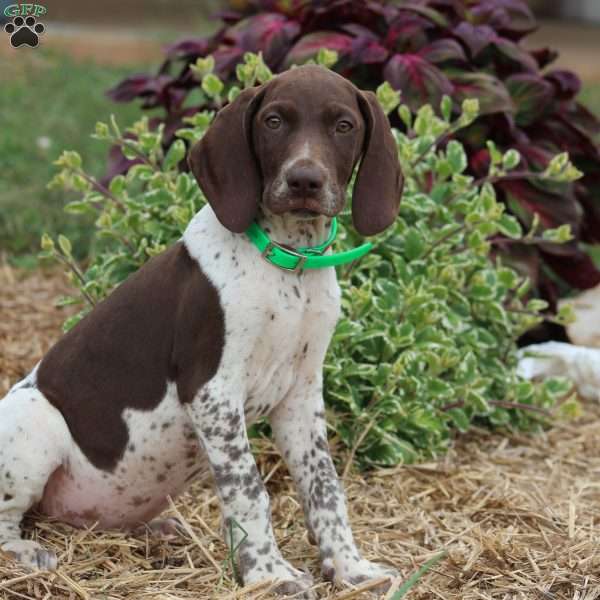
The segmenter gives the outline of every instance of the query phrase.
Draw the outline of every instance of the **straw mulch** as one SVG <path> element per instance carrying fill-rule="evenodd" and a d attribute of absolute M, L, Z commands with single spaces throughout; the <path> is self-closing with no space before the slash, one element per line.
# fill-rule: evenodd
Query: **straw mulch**
<path fill-rule="evenodd" d="M 502 435 L 479 431 L 457 439 L 451 451 L 437 462 L 361 475 L 351 473 L 345 480 L 354 529 L 364 553 L 371 559 L 396 565 L 404 578 L 445 547 L 450 554 L 409 593 L 408 598 L 421 600 L 548 599 L 593 600 L 600 597 L 600 408 L 591 404 L 578 422 L 560 425 L 540 436 Z M 219 503 L 208 485 L 196 484 L 188 494 L 176 500 L 170 513 L 181 519 L 186 533 L 168 540 L 149 533 L 137 535 L 74 529 L 35 515 L 25 520 L 26 531 L 57 551 L 61 568 L 54 574 L 28 574 L 5 558 L 0 556 L 0 597 L 4 599 L 87 599 L 91 600 L 269 598 L 268 585 L 241 591 L 223 565 L 227 554 L 219 535 Z M 52 300 L 67 288 L 60 275 L 39 273 L 24 276 L 0 265 L 0 392 L 30 367 L 58 335 L 64 314 L 52 308 Z M 301 512 L 288 475 L 276 452 L 266 441 L 260 442 L 259 463 L 272 497 L 274 525 L 284 555 L 295 564 L 309 569 L 316 577 L 316 592 L 319 598 L 354 599 L 370 597 L 368 590 L 334 590 L 318 578 L 317 552 L 308 542 L 302 523 Z M 348 456 L 332 441 L 343 472 Z"/>

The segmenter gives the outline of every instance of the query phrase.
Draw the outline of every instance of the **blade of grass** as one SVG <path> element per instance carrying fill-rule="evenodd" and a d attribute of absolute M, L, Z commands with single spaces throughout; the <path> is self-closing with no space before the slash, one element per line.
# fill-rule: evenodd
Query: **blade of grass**
<path fill-rule="evenodd" d="M 432 558 L 408 578 L 405 582 L 389 600 L 401 600 L 420 579 L 422 576 L 447 555 L 447 551 L 443 551 Z"/>

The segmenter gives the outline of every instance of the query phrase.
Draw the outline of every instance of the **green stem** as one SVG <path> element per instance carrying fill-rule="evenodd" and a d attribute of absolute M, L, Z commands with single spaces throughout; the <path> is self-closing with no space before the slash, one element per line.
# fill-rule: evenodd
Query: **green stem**
<path fill-rule="evenodd" d="M 55 256 L 72 271 L 80 283 L 82 287 L 80 289 L 81 293 L 87 301 L 91 305 L 92 309 L 96 304 L 92 297 L 83 289 L 86 284 L 85 278 L 83 274 L 74 262 L 59 252 L 55 252 Z"/>
<path fill-rule="evenodd" d="M 434 243 L 430 247 L 420 259 L 424 259 L 428 257 L 435 249 L 446 241 L 450 238 L 459 233 L 466 228 L 465 224 L 456 227 L 440 238 Z"/>
<path fill-rule="evenodd" d="M 458 131 L 459 127 L 451 127 L 449 130 L 442 134 L 437 138 L 429 145 L 414 159 L 410 165 L 411 169 L 415 170 L 414 169 L 423 158 L 434 148 L 438 146 L 457 131 Z"/>
<path fill-rule="evenodd" d="M 78 168 L 77 172 L 79 175 L 94 187 L 94 189 L 111 200 L 118 208 L 124 212 L 126 212 L 126 208 L 120 199 L 110 192 L 110 190 L 103 185 L 94 178 L 88 175 L 82 170 Z"/>
<path fill-rule="evenodd" d="M 119 146 L 128 148 L 132 152 L 146 164 L 156 171 L 160 171 L 159 167 L 147 157 L 144 153 L 137 149 L 133 143 L 124 138 L 120 138 L 115 141 Z"/>

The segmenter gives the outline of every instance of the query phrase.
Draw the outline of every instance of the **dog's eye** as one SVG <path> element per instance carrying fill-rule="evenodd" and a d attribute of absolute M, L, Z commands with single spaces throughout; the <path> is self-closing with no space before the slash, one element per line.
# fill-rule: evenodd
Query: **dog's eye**
<path fill-rule="evenodd" d="M 339 121 L 336 127 L 336 131 L 340 133 L 346 133 L 353 129 L 353 127 L 352 123 L 346 120 Z"/>
<path fill-rule="evenodd" d="M 277 129 L 280 127 L 281 123 L 281 119 L 277 116 L 273 115 L 268 117 L 265 122 L 268 127 L 272 129 Z"/>

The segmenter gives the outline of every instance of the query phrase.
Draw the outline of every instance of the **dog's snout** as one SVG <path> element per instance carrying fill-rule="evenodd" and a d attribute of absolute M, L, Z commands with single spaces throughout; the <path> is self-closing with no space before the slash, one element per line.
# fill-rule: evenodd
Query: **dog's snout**
<path fill-rule="evenodd" d="M 313 164 L 301 163 L 290 168 L 286 176 L 286 181 L 289 188 L 294 194 L 302 196 L 313 196 L 319 193 L 323 189 L 325 182 L 325 175 L 322 170 L 318 166 Z"/>

